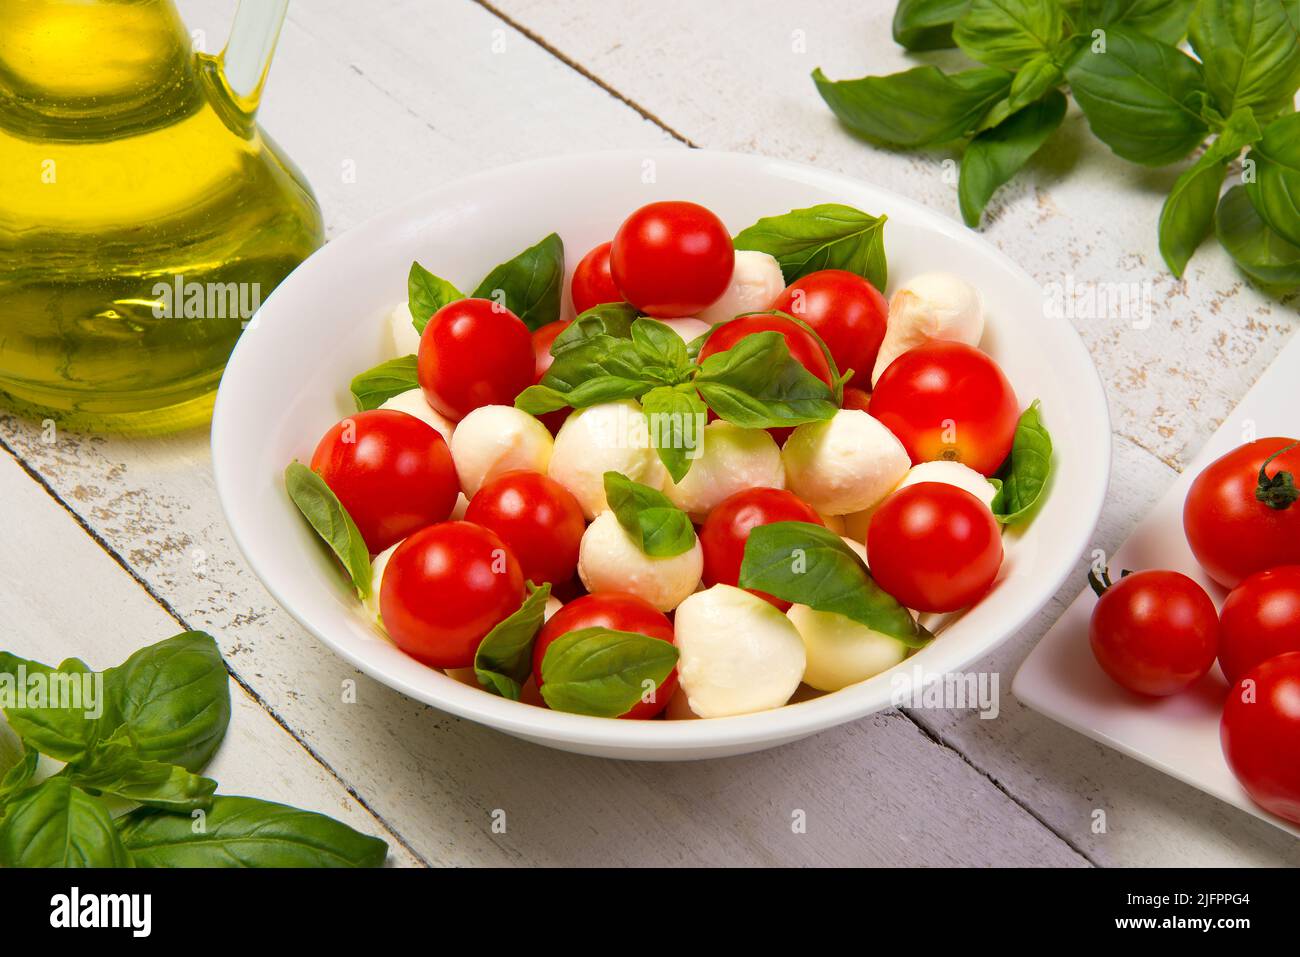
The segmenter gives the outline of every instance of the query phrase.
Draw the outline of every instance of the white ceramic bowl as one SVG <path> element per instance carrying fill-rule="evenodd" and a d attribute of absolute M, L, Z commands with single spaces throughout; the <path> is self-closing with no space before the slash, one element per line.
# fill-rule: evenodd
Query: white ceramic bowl
<path fill-rule="evenodd" d="M 358 669 L 417 700 L 529 740 L 572 751 L 619 758 L 673 760 L 738 754 L 786 743 L 892 705 L 919 665 L 929 675 L 963 670 L 1018 630 L 1055 593 L 1088 543 L 1107 488 L 1111 436 L 1105 395 L 1089 355 L 1066 319 L 1045 316 L 1043 293 L 1031 277 L 973 232 L 909 200 L 843 175 L 755 156 L 682 149 L 569 155 L 487 171 L 434 190 L 333 240 L 294 271 L 267 300 L 234 351 L 216 399 L 212 436 L 217 491 L 237 543 L 267 588 L 292 616 Z M 951 270 L 979 287 L 989 316 L 983 345 L 1005 369 L 1023 404 L 1039 397 L 1056 446 L 1054 479 L 1045 506 L 1025 533 L 1008 537 L 1004 570 L 992 592 L 899 668 L 835 693 L 763 713 L 709 720 L 625 722 L 556 712 L 499 698 L 456 681 L 405 656 L 367 621 L 341 575 L 294 508 L 281 484 L 284 467 L 291 459 L 308 460 L 319 437 L 334 422 L 355 410 L 348 389 L 351 376 L 391 356 L 382 316 L 405 297 L 406 274 L 413 258 L 463 288 L 470 288 L 492 267 L 553 230 L 563 238 L 570 270 L 587 250 L 610 237 L 627 213 L 649 201 L 686 198 L 711 207 L 734 233 L 762 216 L 831 201 L 889 215 L 884 234 L 891 286 L 925 270 Z"/>

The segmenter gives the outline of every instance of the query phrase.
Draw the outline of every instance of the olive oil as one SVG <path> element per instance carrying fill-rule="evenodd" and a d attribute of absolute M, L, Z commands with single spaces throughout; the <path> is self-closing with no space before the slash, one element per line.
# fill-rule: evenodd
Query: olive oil
<path fill-rule="evenodd" d="M 303 177 L 252 120 L 275 33 L 254 91 L 240 95 L 228 84 L 222 58 L 193 53 L 187 32 L 170 0 L 0 0 L 0 390 L 23 403 L 67 414 L 74 425 L 139 430 L 178 428 L 204 421 L 227 357 L 256 306 L 293 267 L 320 245 L 323 237 L 319 208 Z"/>

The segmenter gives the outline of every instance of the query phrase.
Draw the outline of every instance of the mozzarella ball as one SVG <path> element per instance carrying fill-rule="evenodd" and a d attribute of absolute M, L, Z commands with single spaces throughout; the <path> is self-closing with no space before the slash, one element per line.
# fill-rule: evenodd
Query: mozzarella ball
<path fill-rule="evenodd" d="M 819 515 L 825 527 L 829 530 L 839 535 L 843 536 L 846 530 L 845 525 L 845 517 L 832 515 Z"/>
<path fill-rule="evenodd" d="M 936 482 L 953 485 L 969 492 L 990 507 L 997 491 L 986 477 L 962 463 L 951 461 L 933 461 L 921 463 L 911 467 L 903 478 L 891 492 L 922 482 Z M 864 541 L 877 506 L 846 516 L 844 534 L 859 541 Z"/>
<path fill-rule="evenodd" d="M 798 687 L 805 669 L 806 655 L 802 639 L 791 621 L 770 603 L 736 587 L 719 584 L 683 600 L 674 617 L 675 642 L 679 651 L 678 674 L 680 688 L 687 696 L 690 711 L 704 718 L 730 716 L 777 708 L 786 703 Z"/>
<path fill-rule="evenodd" d="M 617 591 L 634 594 L 664 613 L 676 607 L 695 590 L 701 579 L 703 564 L 702 546 L 697 538 L 690 550 L 674 556 L 661 558 L 647 555 L 624 529 L 613 512 L 606 509 L 586 528 L 580 543 L 578 573 L 585 587 L 591 593 Z"/>
<path fill-rule="evenodd" d="M 415 388 L 392 397 L 381 404 L 379 408 L 403 412 L 422 420 L 439 432 L 446 441 L 450 443 L 455 426 L 453 422 L 431 407 L 420 388 Z"/>
<path fill-rule="evenodd" d="M 768 432 L 761 429 L 746 429 L 721 420 L 708 424 L 698 436 L 697 457 L 691 461 L 690 469 L 680 483 L 673 483 L 670 476 L 663 490 L 673 504 L 701 521 L 715 505 L 736 492 L 755 487 L 785 488 L 785 473 L 779 448 Z"/>
<path fill-rule="evenodd" d="M 873 371 L 871 380 L 873 387 L 887 367 L 903 353 L 931 339 L 959 341 L 974 346 L 978 345 L 984 326 L 983 301 L 977 289 L 955 275 L 934 271 L 914 277 L 895 292 L 890 301 L 885 335 Z"/>
<path fill-rule="evenodd" d="M 371 562 L 371 591 L 369 596 L 363 600 L 363 604 L 368 614 L 380 628 L 384 629 L 380 608 L 380 593 L 383 575 L 389 560 L 403 539 L 376 555 Z"/>
<path fill-rule="evenodd" d="M 407 301 L 403 301 L 392 309 L 387 318 L 388 334 L 395 355 L 402 356 L 418 354 L 421 335 L 415 328 Z"/>
<path fill-rule="evenodd" d="M 578 499 L 588 520 L 607 510 L 603 476 L 606 471 L 616 471 L 636 482 L 661 490 L 669 476 L 651 443 L 648 423 L 639 404 L 631 399 L 592 406 L 572 413 L 565 421 L 554 441 L 554 449 L 548 469 L 549 476 L 569 490 Z"/>
<path fill-rule="evenodd" d="M 786 286 L 780 264 L 768 253 L 749 250 L 736 250 L 733 273 L 726 289 L 720 298 L 700 312 L 698 318 L 708 324 L 716 324 L 730 320 L 741 314 L 763 311 L 769 309 Z"/>
<path fill-rule="evenodd" d="M 552 455 L 553 439 L 544 425 L 534 417 L 512 406 L 489 405 L 476 408 L 457 424 L 451 440 L 451 452 L 464 494 L 470 499 L 485 482 L 505 472 L 520 469 L 545 473 Z"/>
<path fill-rule="evenodd" d="M 831 419 L 802 425 L 794 430 L 782 450 L 788 488 L 822 515 L 846 515 L 874 506 L 890 492 L 910 467 L 910 459 L 902 443 L 879 421 L 860 410 L 840 409 Z"/>
<path fill-rule="evenodd" d="M 807 606 L 795 604 L 786 613 L 803 641 L 806 652 L 806 667 L 802 680 L 811 687 L 824 691 L 835 691 L 878 674 L 902 662 L 907 657 L 908 649 L 904 643 L 839 614 L 814 610 Z"/>
<path fill-rule="evenodd" d="M 711 324 L 692 317 L 685 317 L 681 318 L 670 318 L 657 320 L 670 328 L 688 344 L 711 329 Z"/>

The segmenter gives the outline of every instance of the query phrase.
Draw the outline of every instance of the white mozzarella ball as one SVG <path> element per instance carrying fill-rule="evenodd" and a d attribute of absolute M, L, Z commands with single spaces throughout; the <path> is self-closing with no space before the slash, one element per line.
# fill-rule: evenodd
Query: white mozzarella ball
<path fill-rule="evenodd" d="M 911 467 L 903 478 L 891 492 L 923 482 L 936 482 L 953 485 L 969 492 L 990 507 L 997 491 L 986 477 L 962 463 L 951 461 L 933 461 L 921 463 Z M 871 519 L 878 505 L 845 517 L 845 534 L 859 541 L 865 541 Z"/>
<path fill-rule="evenodd" d="M 451 442 L 451 452 L 464 494 L 470 499 L 486 481 L 505 472 L 520 469 L 545 473 L 550 461 L 554 442 L 547 428 L 534 417 L 512 406 L 489 405 L 475 409 L 457 424 Z"/>
<path fill-rule="evenodd" d="M 842 534 L 841 539 L 849 546 L 862 561 L 864 565 L 868 565 L 868 561 L 866 549 L 864 544 Z"/>
<path fill-rule="evenodd" d="M 380 405 L 379 408 L 403 412 L 422 420 L 439 432 L 449 444 L 456 425 L 452 421 L 430 406 L 421 389 L 417 388 L 399 394 L 390 398 Z"/>
<path fill-rule="evenodd" d="M 770 308 L 785 287 L 784 277 L 780 266 L 776 259 L 767 253 L 750 250 L 736 250 L 733 271 L 729 284 L 720 298 L 699 313 L 698 318 L 710 324 L 725 322 L 745 313 L 764 311 Z"/>
<path fill-rule="evenodd" d="M 931 339 L 959 341 L 973 346 L 978 345 L 984 326 L 983 301 L 977 289 L 955 275 L 934 271 L 914 277 L 895 292 L 890 301 L 885 335 L 872 374 L 873 387 L 890 363 L 907 351 Z"/>
<path fill-rule="evenodd" d="M 543 623 L 547 622 L 556 613 L 563 608 L 563 603 L 553 595 L 548 596 L 543 612 Z"/>
<path fill-rule="evenodd" d="M 687 696 L 690 711 L 705 718 L 744 714 L 780 707 L 788 701 L 799 685 L 805 669 L 806 655 L 802 639 L 791 621 L 770 603 L 738 588 L 720 583 L 683 601 L 674 615 L 675 642 L 679 651 L 678 673 L 680 688 Z"/>
<path fill-rule="evenodd" d="M 415 328 L 407 301 L 403 301 L 391 310 L 387 318 L 387 323 L 390 342 L 395 355 L 402 356 L 418 354 L 420 338 L 420 334 Z"/>
<path fill-rule="evenodd" d="M 811 687 L 824 691 L 835 691 L 878 674 L 902 662 L 907 657 L 908 649 L 904 643 L 839 614 L 814 610 L 804 605 L 794 604 L 786 614 L 798 632 L 806 649 L 806 667 L 802 680 Z"/>
<path fill-rule="evenodd" d="M 698 443 L 689 470 L 680 483 L 673 483 L 670 476 L 664 490 L 673 504 L 697 519 L 702 519 L 715 505 L 736 492 L 755 487 L 785 488 L 785 474 L 780 449 L 767 431 L 760 429 L 746 429 L 721 420 L 708 424 L 697 437 Z"/>
<path fill-rule="evenodd" d="M 702 546 L 697 538 L 692 548 L 678 555 L 663 558 L 646 555 L 622 526 L 613 512 L 606 509 L 586 528 L 580 543 L 578 573 L 585 587 L 592 593 L 618 591 L 637 595 L 661 611 L 671 611 L 695 590 L 700 581 L 703 568 Z"/>
<path fill-rule="evenodd" d="M 839 535 L 843 536 L 846 532 L 844 516 L 828 515 L 819 515 L 825 527 L 829 530 Z"/>
<path fill-rule="evenodd" d="M 448 519 L 450 521 L 456 521 L 463 520 L 469 504 L 469 500 L 462 491 L 457 495 L 457 499 L 452 511 Z"/>
<path fill-rule="evenodd" d="M 576 411 L 567 418 L 556 437 L 548 471 L 550 477 L 565 487 L 577 498 L 589 520 L 607 509 L 603 476 L 606 471 L 616 471 L 636 482 L 661 490 L 668 477 L 656 450 L 651 443 L 648 422 L 639 404 L 631 399 L 592 406 Z"/>
<path fill-rule="evenodd" d="M 697 318 L 687 317 L 681 318 L 669 318 L 657 320 L 670 328 L 688 344 L 692 341 L 710 330 L 712 325 Z"/>
<path fill-rule="evenodd" d="M 802 425 L 794 430 L 782 450 L 789 489 L 820 513 L 828 515 L 846 515 L 874 506 L 890 492 L 910 467 L 910 458 L 900 441 L 879 421 L 860 410 L 840 409 L 831 419 Z"/>
<path fill-rule="evenodd" d="M 381 629 L 384 629 L 380 605 L 380 595 L 383 576 L 390 558 L 401 543 L 400 541 L 374 556 L 371 563 L 371 591 L 369 596 L 362 601 L 367 612 Z"/>

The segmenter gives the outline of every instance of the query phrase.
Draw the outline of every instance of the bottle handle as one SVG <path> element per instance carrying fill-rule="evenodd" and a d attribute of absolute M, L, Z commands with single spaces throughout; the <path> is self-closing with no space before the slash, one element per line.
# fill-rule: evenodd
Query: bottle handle
<path fill-rule="evenodd" d="M 228 41 L 218 59 L 226 87 L 242 111 L 250 117 L 257 111 L 282 24 L 286 14 L 289 0 L 239 0 Z"/>

